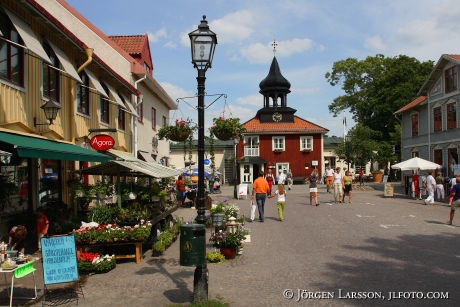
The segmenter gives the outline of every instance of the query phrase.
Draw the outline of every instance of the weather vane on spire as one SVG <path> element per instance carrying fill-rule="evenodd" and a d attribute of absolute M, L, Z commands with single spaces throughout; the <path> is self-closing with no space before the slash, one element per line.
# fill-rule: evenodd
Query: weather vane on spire
<path fill-rule="evenodd" d="M 271 44 L 273 47 L 273 52 L 275 56 L 276 54 L 276 48 L 278 45 L 276 41 L 276 39 L 274 39 L 272 44 Z"/>

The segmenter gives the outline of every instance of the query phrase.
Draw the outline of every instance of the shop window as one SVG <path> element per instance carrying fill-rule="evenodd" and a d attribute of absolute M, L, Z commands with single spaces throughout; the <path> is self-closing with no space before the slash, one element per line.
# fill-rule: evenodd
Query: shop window
<path fill-rule="evenodd" d="M 457 90 L 458 76 L 458 71 L 457 66 L 453 66 L 453 67 L 446 69 L 445 74 L 445 93 L 448 93 Z"/>
<path fill-rule="evenodd" d="M 156 128 L 156 124 L 157 110 L 154 108 L 151 109 L 152 123 L 152 130 L 154 130 L 155 132 Z"/>
<path fill-rule="evenodd" d="M 55 202 L 60 200 L 59 183 L 59 176 L 60 162 L 57 160 L 43 159 L 40 161 L 39 186 L 39 200 L 40 206 L 44 206 Z"/>
<path fill-rule="evenodd" d="M 82 72 L 81 71 L 80 76 L 82 83 L 77 86 L 77 112 L 78 112 L 85 115 L 90 115 L 90 104 L 89 100 L 90 95 L 89 84 L 89 78 L 86 73 Z"/>
<path fill-rule="evenodd" d="M 456 102 L 453 102 L 448 104 L 446 109 L 447 113 L 447 129 L 453 129 L 457 128 L 456 111 Z"/>
<path fill-rule="evenodd" d="M 51 61 L 51 64 L 45 63 L 45 61 L 42 65 L 42 69 L 43 73 L 42 77 L 43 87 L 43 96 L 54 101 L 59 102 L 60 100 L 60 78 L 59 65 L 59 61 L 56 55 L 52 49 L 51 49 L 50 45 L 44 42 L 43 47 Z"/>
<path fill-rule="evenodd" d="M 440 107 L 435 107 L 433 110 L 433 126 L 434 132 L 437 132 L 442 131 L 442 116 L 441 107 L 439 106 Z"/>
<path fill-rule="evenodd" d="M 274 151 L 284 151 L 285 149 L 285 138 L 283 137 L 273 137 L 272 140 L 272 147 Z"/>
<path fill-rule="evenodd" d="M 126 113 L 124 109 L 119 106 L 118 107 L 118 129 L 120 130 L 124 130 L 126 129 L 125 125 L 126 119 Z"/>
<path fill-rule="evenodd" d="M 137 105 L 136 109 L 138 116 L 138 122 L 142 123 L 143 121 L 144 114 L 143 110 L 144 112 L 144 106 L 143 108 L 144 103 L 142 102 Z"/>
<path fill-rule="evenodd" d="M 22 86 L 24 85 L 24 50 L 13 43 L 16 43 L 22 46 L 24 44 L 18 33 L 14 28 L 9 19 L 4 13 L 0 11 L 0 32 L 2 33 L 2 37 L 0 37 L 0 78 L 17 85 Z"/>
<path fill-rule="evenodd" d="M 307 137 L 300 137 L 300 150 L 303 151 L 312 151 L 313 149 L 313 137 L 309 136 Z"/>
<path fill-rule="evenodd" d="M 418 136 L 419 132 L 419 115 L 418 113 L 415 113 L 411 114 L 411 136 L 413 137 Z"/>
<path fill-rule="evenodd" d="M 110 116 L 110 102 L 108 98 L 107 97 L 109 97 L 109 91 L 107 86 L 103 83 L 101 83 L 102 86 L 107 95 L 108 96 L 106 97 L 102 95 L 100 95 L 100 121 L 103 123 L 109 124 Z"/>

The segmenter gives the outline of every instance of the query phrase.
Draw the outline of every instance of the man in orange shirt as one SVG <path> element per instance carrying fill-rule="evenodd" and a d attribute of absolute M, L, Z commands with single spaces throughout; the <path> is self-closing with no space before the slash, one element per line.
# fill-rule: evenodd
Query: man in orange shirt
<path fill-rule="evenodd" d="M 255 199 L 258 207 L 259 216 L 259 220 L 260 222 L 264 222 L 264 209 L 265 201 L 270 190 L 270 189 L 269 185 L 267 181 L 264 177 L 264 173 L 261 171 L 259 174 L 258 178 L 255 180 L 253 184 L 252 199 Z"/>

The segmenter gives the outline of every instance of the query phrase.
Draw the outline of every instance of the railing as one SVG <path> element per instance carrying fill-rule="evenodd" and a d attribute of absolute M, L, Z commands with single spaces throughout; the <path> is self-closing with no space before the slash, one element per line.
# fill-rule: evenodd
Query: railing
<path fill-rule="evenodd" d="M 260 149 L 258 145 L 254 146 L 244 146 L 244 156 L 259 156 Z"/>

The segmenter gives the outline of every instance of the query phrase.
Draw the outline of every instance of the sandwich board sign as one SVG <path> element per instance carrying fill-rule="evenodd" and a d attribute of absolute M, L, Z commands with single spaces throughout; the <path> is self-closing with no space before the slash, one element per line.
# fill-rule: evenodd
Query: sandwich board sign
<path fill-rule="evenodd" d="M 43 268 L 44 284 L 51 284 L 71 282 L 80 280 L 79 279 L 75 235 L 64 235 L 59 236 L 45 237 L 41 239 L 41 244 L 43 260 Z"/>

